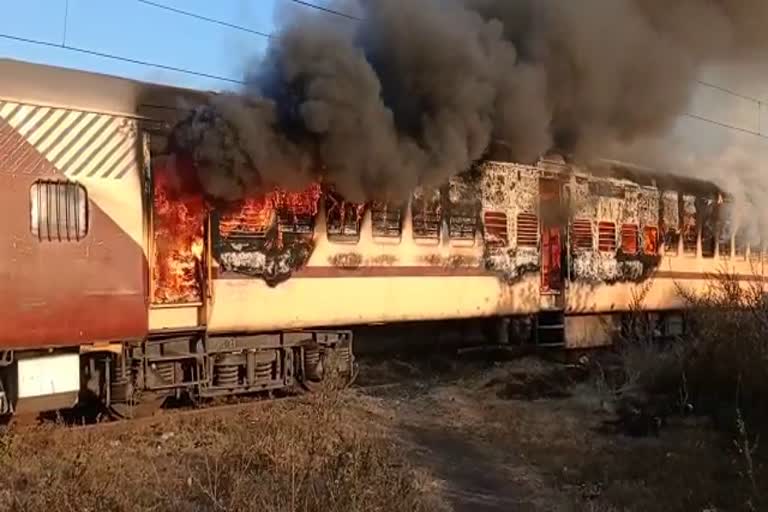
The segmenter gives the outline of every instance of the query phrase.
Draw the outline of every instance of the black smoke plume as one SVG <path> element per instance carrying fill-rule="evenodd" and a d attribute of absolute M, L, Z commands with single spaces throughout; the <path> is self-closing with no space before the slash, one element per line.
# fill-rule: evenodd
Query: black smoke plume
<path fill-rule="evenodd" d="M 604 147 L 664 133 L 688 105 L 697 78 L 705 66 L 737 60 L 748 62 L 768 55 L 768 2 L 759 0 L 359 0 L 357 21 L 331 21 L 324 12 L 284 18 L 264 57 L 253 64 L 242 92 L 215 96 L 175 130 L 176 142 L 193 152 L 208 194 L 232 200 L 267 186 L 299 187 L 319 178 L 333 183 L 350 200 L 405 198 L 416 185 L 436 186 L 487 157 L 493 145 L 502 145 L 516 162 L 531 163 L 552 149 L 581 159 L 597 156 Z"/>

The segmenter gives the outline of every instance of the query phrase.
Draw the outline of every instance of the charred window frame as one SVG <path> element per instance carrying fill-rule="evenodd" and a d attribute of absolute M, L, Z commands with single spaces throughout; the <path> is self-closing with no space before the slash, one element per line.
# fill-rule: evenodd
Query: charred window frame
<path fill-rule="evenodd" d="M 58 242 L 79 242 L 87 236 L 89 229 L 89 213 L 87 192 L 84 186 L 73 181 L 37 180 L 30 188 L 30 231 L 39 241 Z"/>
<path fill-rule="evenodd" d="M 643 226 L 643 254 L 654 256 L 659 253 L 659 229 L 655 226 Z"/>
<path fill-rule="evenodd" d="M 472 208 L 465 211 L 457 212 L 452 209 L 448 221 L 448 228 L 449 238 L 453 240 L 464 241 L 475 241 L 478 228 L 478 209 Z"/>
<path fill-rule="evenodd" d="M 446 210 L 447 232 L 450 241 L 459 242 L 463 246 L 476 244 L 478 231 L 480 230 L 482 205 L 480 199 L 481 194 L 479 186 L 480 174 L 470 172 L 461 174 L 450 179 L 448 184 L 441 189 L 444 205 Z"/>
<path fill-rule="evenodd" d="M 539 239 L 539 224 L 538 215 L 531 213 L 520 213 L 517 217 L 517 247 L 537 247 Z"/>
<path fill-rule="evenodd" d="M 379 238 L 396 239 L 400 239 L 402 235 L 403 222 L 405 207 L 404 205 L 393 204 L 381 202 L 373 202 L 371 206 L 372 232 L 373 236 Z"/>
<path fill-rule="evenodd" d="M 285 234 L 301 236 L 313 236 L 315 225 L 315 218 L 313 215 L 293 212 L 286 208 L 279 208 L 277 213 L 278 221 L 278 227 L 280 232 Z"/>
<path fill-rule="evenodd" d="M 678 256 L 681 238 L 680 234 L 681 220 L 680 212 L 681 208 L 679 194 L 675 191 L 664 191 L 661 195 L 661 214 L 663 234 L 664 253 L 671 256 Z"/>
<path fill-rule="evenodd" d="M 746 230 L 744 227 L 739 227 L 736 231 L 734 235 L 734 253 L 735 257 L 746 258 L 747 254 L 748 242 Z"/>
<path fill-rule="evenodd" d="M 621 228 L 621 249 L 623 254 L 632 255 L 636 255 L 639 250 L 639 227 L 635 224 L 623 224 Z"/>
<path fill-rule="evenodd" d="M 506 212 L 488 211 L 484 213 L 484 221 L 485 241 L 486 245 L 493 247 L 507 247 L 509 244 L 508 219 Z"/>
<path fill-rule="evenodd" d="M 598 247 L 599 251 L 612 253 L 616 252 L 617 247 L 616 232 L 616 225 L 614 222 L 602 221 L 598 223 Z"/>
<path fill-rule="evenodd" d="M 762 256 L 763 247 L 762 240 L 758 239 L 759 240 L 750 240 L 748 247 L 749 249 L 749 258 L 753 260 L 761 260 Z"/>
<path fill-rule="evenodd" d="M 223 210 L 217 210 L 214 217 L 216 222 L 218 237 L 225 239 L 263 240 L 275 223 L 276 217 L 274 208 L 267 197 L 257 200 L 251 199 Z"/>
<path fill-rule="evenodd" d="M 718 216 L 717 212 L 718 208 L 716 200 L 713 197 L 697 198 L 697 207 L 698 219 L 700 227 L 701 253 L 703 258 L 715 258 L 717 242 L 717 222 Z"/>
<path fill-rule="evenodd" d="M 726 200 L 719 207 L 717 213 L 717 237 L 718 255 L 722 258 L 729 258 L 732 256 L 733 244 L 733 235 L 732 208 L 732 204 Z"/>
<path fill-rule="evenodd" d="M 363 217 L 365 210 L 365 204 L 359 203 L 354 203 L 347 201 L 337 193 L 333 191 L 327 191 L 325 195 L 326 223 L 326 232 L 329 240 L 333 241 L 350 242 L 355 242 L 359 241 Z"/>
<path fill-rule="evenodd" d="M 274 200 L 278 230 L 280 234 L 308 238 L 314 235 L 319 194 L 313 195 L 308 192 L 298 193 L 287 193 L 280 191 L 276 196 Z"/>
<path fill-rule="evenodd" d="M 441 234 L 443 217 L 443 210 L 441 202 L 441 194 L 439 190 L 431 192 L 418 192 L 414 194 L 411 203 L 411 210 L 413 237 L 417 240 L 426 240 L 439 242 Z"/>
<path fill-rule="evenodd" d="M 572 221 L 571 228 L 571 243 L 574 249 L 579 250 L 590 251 L 594 250 L 594 243 L 592 227 L 592 221 L 588 219 L 578 218 Z"/>
<path fill-rule="evenodd" d="M 698 211 L 696 197 L 688 194 L 679 195 L 681 216 L 681 228 L 683 251 L 683 255 L 696 256 L 698 247 L 699 233 Z"/>

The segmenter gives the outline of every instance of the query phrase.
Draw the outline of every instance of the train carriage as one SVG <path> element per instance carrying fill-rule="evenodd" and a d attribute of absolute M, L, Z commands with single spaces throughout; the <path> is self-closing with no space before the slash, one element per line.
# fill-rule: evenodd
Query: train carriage
<path fill-rule="evenodd" d="M 611 161 L 584 170 L 552 157 L 532 166 L 490 160 L 434 190 L 418 189 L 404 203 L 350 203 L 325 184 L 315 184 L 302 191 L 274 190 L 230 204 L 210 204 L 193 184 L 196 171 L 190 158 L 168 146 L 168 132 L 184 115 L 183 104 L 204 101 L 203 93 L 12 61 L 0 61 L 0 201 L 4 221 L 0 233 L 0 413 L 8 415 L 69 407 L 86 397 L 95 398 L 119 414 L 134 414 L 136 404 L 156 404 L 171 396 L 212 397 L 279 389 L 301 384 L 311 389 L 333 372 L 352 379 L 355 367 L 350 328 L 355 325 L 464 319 L 534 318 L 533 344 L 579 349 L 610 344 L 614 327 L 642 289 L 644 308 L 662 315 L 671 329 L 684 305 L 676 289 L 681 283 L 693 290 L 705 287 L 708 275 L 726 267 L 745 281 L 762 278 L 762 247 L 745 243 L 738 230 L 725 229 L 725 194 L 709 183 L 671 178 Z"/>

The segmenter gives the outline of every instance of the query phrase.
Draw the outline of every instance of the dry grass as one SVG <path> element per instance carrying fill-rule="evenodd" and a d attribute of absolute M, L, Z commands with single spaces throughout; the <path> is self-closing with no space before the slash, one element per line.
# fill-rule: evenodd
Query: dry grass
<path fill-rule="evenodd" d="M 658 343 L 653 331 L 655 327 L 642 312 L 643 292 L 635 296 L 628 326 L 620 343 L 621 376 L 611 388 L 618 396 L 627 391 L 644 394 L 647 400 L 664 400 L 675 407 L 666 409 L 673 414 L 685 411 L 711 419 L 715 428 L 726 435 L 744 484 L 745 505 L 747 510 L 758 510 L 765 498 L 758 483 L 767 479 L 766 453 L 761 453 L 759 442 L 760 433 L 768 433 L 768 341 L 768 303 L 760 279 L 746 285 L 726 272 L 712 277 L 704 294 L 695 294 L 680 286 L 679 291 L 690 307 L 686 314 L 687 333 L 671 343 Z"/>
<path fill-rule="evenodd" d="M 345 411 L 346 403 L 336 394 L 323 394 L 299 404 L 271 404 L 241 412 L 168 419 L 138 428 L 127 427 L 121 431 L 63 431 L 60 427 L 37 433 L 3 434 L 0 453 L 0 510 L 32 512 L 71 511 L 340 511 L 427 511 L 438 506 L 424 489 L 424 481 L 405 461 L 397 446 L 355 427 Z"/>

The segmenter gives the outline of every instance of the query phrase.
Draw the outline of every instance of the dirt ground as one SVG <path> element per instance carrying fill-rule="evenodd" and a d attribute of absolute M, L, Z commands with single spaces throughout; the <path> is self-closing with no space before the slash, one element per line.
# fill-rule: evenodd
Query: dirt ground
<path fill-rule="evenodd" d="M 630 437 L 601 430 L 601 423 L 613 417 L 610 405 L 595 378 L 576 367 L 529 357 L 503 361 L 467 358 L 363 361 L 359 385 L 330 400 L 251 404 L 242 408 L 207 411 L 190 417 L 163 416 L 148 422 L 84 430 L 68 430 L 59 426 L 32 433 L 4 434 L 0 439 L 0 510 L 293 510 L 342 511 L 395 510 L 516 511 L 697 511 L 760 510 L 755 490 L 768 489 L 764 468 L 755 460 L 751 473 L 730 437 L 714 431 L 705 419 L 671 419 L 658 437 Z M 295 468 L 312 466 L 303 473 Z"/>
<path fill-rule="evenodd" d="M 744 459 L 731 436 L 713 430 L 708 419 L 696 418 L 670 418 L 659 436 L 632 437 L 604 429 L 603 421 L 615 418 L 608 394 L 602 391 L 600 380 L 576 367 L 530 358 L 505 362 L 444 365 L 438 368 L 388 362 L 368 368 L 368 375 L 395 373 L 416 378 L 402 387 L 358 393 L 358 406 L 368 414 L 370 422 L 388 427 L 391 433 L 408 446 L 411 460 L 434 477 L 437 491 L 455 511 L 693 511 L 760 510 Z M 752 471 L 757 489 L 768 489 L 768 472 L 755 458 Z M 426 374 L 441 375 L 430 381 L 417 378 Z"/>

